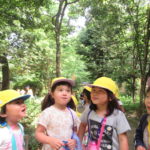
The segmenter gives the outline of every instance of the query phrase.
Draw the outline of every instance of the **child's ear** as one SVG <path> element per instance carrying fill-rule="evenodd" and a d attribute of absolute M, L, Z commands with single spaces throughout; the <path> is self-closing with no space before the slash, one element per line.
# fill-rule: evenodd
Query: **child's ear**
<path fill-rule="evenodd" d="M 111 97 L 110 99 L 109 97 L 109 101 L 112 101 Z"/>
<path fill-rule="evenodd" d="M 0 114 L 0 117 L 4 118 L 8 116 L 5 114 Z"/>

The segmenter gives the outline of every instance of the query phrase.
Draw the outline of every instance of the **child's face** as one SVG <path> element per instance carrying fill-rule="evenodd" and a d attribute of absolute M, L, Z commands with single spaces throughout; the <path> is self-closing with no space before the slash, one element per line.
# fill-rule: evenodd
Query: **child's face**
<path fill-rule="evenodd" d="M 88 98 L 85 93 L 84 95 L 83 93 L 83 100 L 87 102 L 88 102 Z"/>
<path fill-rule="evenodd" d="M 66 85 L 59 85 L 61 86 L 57 86 L 55 90 L 52 94 L 53 99 L 54 97 L 55 103 L 55 104 L 64 105 L 62 106 L 68 105 L 66 104 L 70 101 L 72 92 L 70 87 Z"/>
<path fill-rule="evenodd" d="M 146 95 L 145 99 L 145 103 L 146 109 L 148 114 L 150 114 L 150 93 L 149 91 Z"/>
<path fill-rule="evenodd" d="M 108 102 L 108 96 L 106 91 L 102 88 L 97 87 L 93 87 L 91 93 L 91 99 L 93 103 L 93 104 L 100 105 L 107 104 Z"/>
<path fill-rule="evenodd" d="M 6 117 L 6 121 L 18 122 L 20 120 L 24 117 L 26 116 L 26 105 L 24 104 L 24 100 L 18 99 L 20 100 L 15 100 L 7 104 L 6 105 L 6 115 L 5 113 Z"/>

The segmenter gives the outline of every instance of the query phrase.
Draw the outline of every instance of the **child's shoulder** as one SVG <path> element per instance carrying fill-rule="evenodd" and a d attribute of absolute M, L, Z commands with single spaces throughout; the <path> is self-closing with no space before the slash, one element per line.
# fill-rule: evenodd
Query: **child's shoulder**
<path fill-rule="evenodd" d="M 3 135 L 8 132 L 10 131 L 8 129 L 7 126 L 2 127 L 1 125 L 0 127 L 0 131 L 1 135 Z"/>
<path fill-rule="evenodd" d="M 72 113 L 76 115 L 76 113 L 73 109 L 69 108 L 69 109 Z"/>
<path fill-rule="evenodd" d="M 115 109 L 111 115 L 112 116 L 116 117 L 120 117 L 125 116 L 125 113 L 118 109 Z"/>
<path fill-rule="evenodd" d="M 142 121 L 147 119 L 147 117 L 149 121 L 150 119 L 150 115 L 148 114 L 143 114 L 140 119 Z"/>
<path fill-rule="evenodd" d="M 44 112 L 55 111 L 55 107 L 53 105 L 48 107 L 41 112 Z"/>

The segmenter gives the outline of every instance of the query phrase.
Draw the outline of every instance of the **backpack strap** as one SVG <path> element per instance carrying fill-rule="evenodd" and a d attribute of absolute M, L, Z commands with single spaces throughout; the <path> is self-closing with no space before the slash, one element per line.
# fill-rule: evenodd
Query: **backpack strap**
<path fill-rule="evenodd" d="M 88 113 L 87 118 L 88 130 L 88 142 L 90 140 L 91 136 L 90 131 L 90 127 L 89 116 L 92 110 L 91 109 Z"/>
<path fill-rule="evenodd" d="M 73 124 L 73 128 L 72 132 L 73 130 L 71 138 L 72 139 L 76 140 L 76 146 L 75 150 L 82 150 L 82 148 L 79 137 L 78 137 L 74 131 L 75 126 L 73 114 L 70 108 L 68 107 L 67 107 L 70 112 L 70 113 L 72 117 Z"/>
<path fill-rule="evenodd" d="M 74 124 L 74 119 L 73 114 L 70 108 L 68 107 L 67 107 L 70 112 L 72 118 L 73 124 L 73 130 L 71 138 L 73 137 L 75 125 Z"/>
<path fill-rule="evenodd" d="M 12 150 L 17 150 L 16 140 L 14 134 L 13 135 L 12 130 L 8 124 L 7 123 L 7 127 L 11 134 L 12 134 L 11 141 L 12 146 Z"/>
<path fill-rule="evenodd" d="M 11 142 L 12 146 L 12 150 L 17 150 L 17 146 L 15 137 L 10 126 L 7 124 L 7 127 L 10 132 L 12 135 Z M 24 136 L 23 127 L 19 122 L 18 125 L 20 129 L 23 136 Z M 24 143 L 23 142 L 23 144 L 24 144 Z"/>

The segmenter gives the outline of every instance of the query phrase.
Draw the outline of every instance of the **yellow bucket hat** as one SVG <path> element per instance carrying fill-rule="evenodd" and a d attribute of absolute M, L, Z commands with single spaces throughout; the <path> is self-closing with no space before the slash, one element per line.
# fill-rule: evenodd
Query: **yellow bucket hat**
<path fill-rule="evenodd" d="M 97 79 L 93 82 L 95 83 L 88 85 L 91 87 L 98 87 L 106 89 L 110 91 L 118 98 L 119 96 L 119 90 L 117 85 L 111 78 L 105 77 L 101 77 Z"/>
<path fill-rule="evenodd" d="M 72 86 L 76 85 L 75 84 L 73 80 L 62 77 L 57 77 L 59 78 L 55 78 L 52 80 L 51 87 L 53 87 L 56 83 L 63 82 L 63 81 L 68 83 Z"/>
<path fill-rule="evenodd" d="M 29 98 L 31 96 L 29 95 L 23 95 L 23 96 L 18 92 L 14 90 L 2 90 L 4 91 L 0 91 L 0 108 L 4 106 L 6 104 L 12 101 L 20 99 L 25 100 Z"/>

